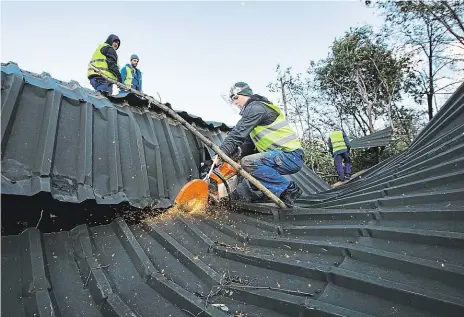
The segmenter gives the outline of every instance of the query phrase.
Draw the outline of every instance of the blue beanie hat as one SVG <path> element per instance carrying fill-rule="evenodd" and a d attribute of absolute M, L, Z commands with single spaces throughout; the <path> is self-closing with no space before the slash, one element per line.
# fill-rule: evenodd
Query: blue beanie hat
<path fill-rule="evenodd" d="M 130 60 L 135 59 L 139 60 L 139 58 L 136 54 L 132 54 L 130 58 Z"/>

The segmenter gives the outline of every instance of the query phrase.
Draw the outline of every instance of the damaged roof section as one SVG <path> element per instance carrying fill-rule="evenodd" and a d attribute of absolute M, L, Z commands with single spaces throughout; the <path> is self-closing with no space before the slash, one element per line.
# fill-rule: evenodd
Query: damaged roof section
<path fill-rule="evenodd" d="M 357 177 L 336 188 L 323 192 L 312 194 L 299 200 L 299 206 L 307 208 L 341 208 L 345 209 L 362 208 L 418 208 L 422 210 L 443 209 L 461 209 L 464 204 L 464 83 L 454 93 L 436 115 L 421 132 L 406 151 L 396 156 L 390 158 L 371 168 Z"/>
<path fill-rule="evenodd" d="M 293 210 L 281 210 L 266 204 L 240 204 L 238 212 L 222 211 L 212 214 L 197 213 L 183 214 L 172 211 L 132 227 L 119 218 L 107 225 L 91 227 L 82 225 L 66 232 L 42 233 L 33 227 L 20 234 L 2 237 L 2 316 L 206 316 L 247 316 L 270 317 L 284 316 L 365 317 L 384 316 L 407 317 L 461 317 L 464 310 L 464 102 L 464 84 L 453 95 L 416 139 L 408 150 L 381 163 L 340 187 L 304 197 Z"/>
<path fill-rule="evenodd" d="M 384 129 L 377 131 L 369 135 L 359 138 L 350 141 L 351 148 L 354 149 L 365 148 L 376 147 L 380 147 L 385 146 L 389 144 L 392 138 L 393 130 L 390 126 Z"/>
<path fill-rule="evenodd" d="M 65 83 L 54 79 L 48 74 L 36 74 L 20 70 L 15 63 L 2 64 L 2 194 L 31 196 L 40 192 L 50 192 L 56 200 L 78 203 L 90 199 L 100 204 L 115 204 L 126 202 L 136 207 L 168 208 L 181 187 L 191 179 L 198 178 L 200 162 L 207 159 L 203 145 L 192 133 L 173 120 L 160 113 L 142 108 L 129 106 L 120 98 L 121 103 L 111 102 L 96 92 L 83 88 L 76 82 Z M 198 117 L 192 117 L 184 111 L 179 113 L 214 142 L 219 145 L 225 137 L 229 128 L 222 124 L 204 121 Z M 305 193 L 309 194 L 328 189 L 328 185 L 312 171 L 306 168 L 291 177 L 304 187 Z"/>

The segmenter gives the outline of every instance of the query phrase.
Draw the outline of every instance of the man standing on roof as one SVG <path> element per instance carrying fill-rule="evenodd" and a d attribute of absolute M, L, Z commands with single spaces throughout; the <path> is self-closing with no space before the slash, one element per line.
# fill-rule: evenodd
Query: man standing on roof
<path fill-rule="evenodd" d="M 289 180 L 283 176 L 296 173 L 302 168 L 304 152 L 297 135 L 290 126 L 281 110 L 264 97 L 253 93 L 252 89 L 245 82 L 237 82 L 230 90 L 231 103 L 240 109 L 241 118 L 219 147 L 226 155 L 231 156 L 236 160 L 241 159 L 241 167 L 259 181 L 275 195 L 281 199 L 288 207 L 292 207 L 296 199 L 301 196 L 302 191 L 295 182 Z M 238 186 L 236 191 L 231 195 L 236 199 L 241 199 Z M 256 187 L 246 181 L 253 191 L 257 191 Z"/>
<path fill-rule="evenodd" d="M 350 147 L 350 142 L 347 136 L 341 127 L 337 126 L 335 130 L 331 133 L 328 140 L 329 153 L 333 156 L 334 160 L 334 165 L 338 175 L 340 181 L 344 182 L 346 179 L 351 179 L 351 167 L 352 169 L 351 160 L 349 155 Z M 343 159 L 344 167 L 342 161 Z"/>
<path fill-rule="evenodd" d="M 141 71 L 137 68 L 139 60 L 139 58 L 136 54 L 132 54 L 130 58 L 130 64 L 126 64 L 121 70 L 122 81 L 124 85 L 125 85 L 141 92 L 142 92 L 142 76 Z"/>
<path fill-rule="evenodd" d="M 102 72 L 103 74 L 112 79 L 122 83 L 121 74 L 119 70 L 119 63 L 116 51 L 120 46 L 121 42 L 118 36 L 112 34 L 108 36 L 106 41 L 98 46 L 93 55 L 89 64 L 87 76 L 95 90 L 99 91 L 103 94 L 107 96 L 112 94 L 112 84 L 102 77 L 100 74 L 90 67 L 91 64 Z"/>

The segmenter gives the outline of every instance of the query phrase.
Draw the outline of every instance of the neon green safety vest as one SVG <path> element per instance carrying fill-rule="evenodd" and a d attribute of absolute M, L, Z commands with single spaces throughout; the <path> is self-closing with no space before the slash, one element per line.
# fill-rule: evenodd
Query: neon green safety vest
<path fill-rule="evenodd" d="M 125 66 L 126 70 L 126 77 L 124 81 L 124 85 L 129 86 L 127 87 L 132 87 L 133 74 L 132 73 L 132 68 L 128 66 Z"/>
<path fill-rule="evenodd" d="M 333 131 L 330 136 L 330 138 L 332 145 L 333 151 L 334 153 L 340 150 L 347 149 L 344 138 L 343 137 L 342 131 L 338 130 L 337 131 Z"/>
<path fill-rule="evenodd" d="M 298 137 L 289 124 L 281 110 L 275 105 L 268 103 L 263 103 L 277 112 L 279 115 L 274 122 L 268 125 L 255 127 L 251 132 L 250 136 L 259 152 L 278 150 L 289 152 L 302 148 L 300 141 Z"/>
<path fill-rule="evenodd" d="M 113 73 L 109 71 L 106 56 L 101 53 L 101 49 L 106 46 L 110 46 L 109 44 L 105 43 L 99 45 L 92 56 L 91 60 L 89 64 L 90 65 L 91 64 L 95 67 L 100 70 L 108 77 L 114 80 L 117 80 L 117 78 Z M 101 75 L 98 73 L 89 66 L 88 68 L 87 77 L 91 75 Z M 119 58 L 117 61 L 118 69 L 119 67 Z"/>

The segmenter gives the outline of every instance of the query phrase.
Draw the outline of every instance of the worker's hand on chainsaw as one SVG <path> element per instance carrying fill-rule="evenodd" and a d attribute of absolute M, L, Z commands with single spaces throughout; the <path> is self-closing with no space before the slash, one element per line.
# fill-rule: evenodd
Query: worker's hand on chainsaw
<path fill-rule="evenodd" d="M 220 158 L 218 155 L 215 155 L 213 158 L 213 165 L 215 166 L 219 164 L 221 159 Z"/>
<path fill-rule="evenodd" d="M 239 161 L 242 157 L 242 151 L 241 147 L 238 147 L 236 152 L 232 155 L 231 154 L 231 159 L 235 161 Z"/>

